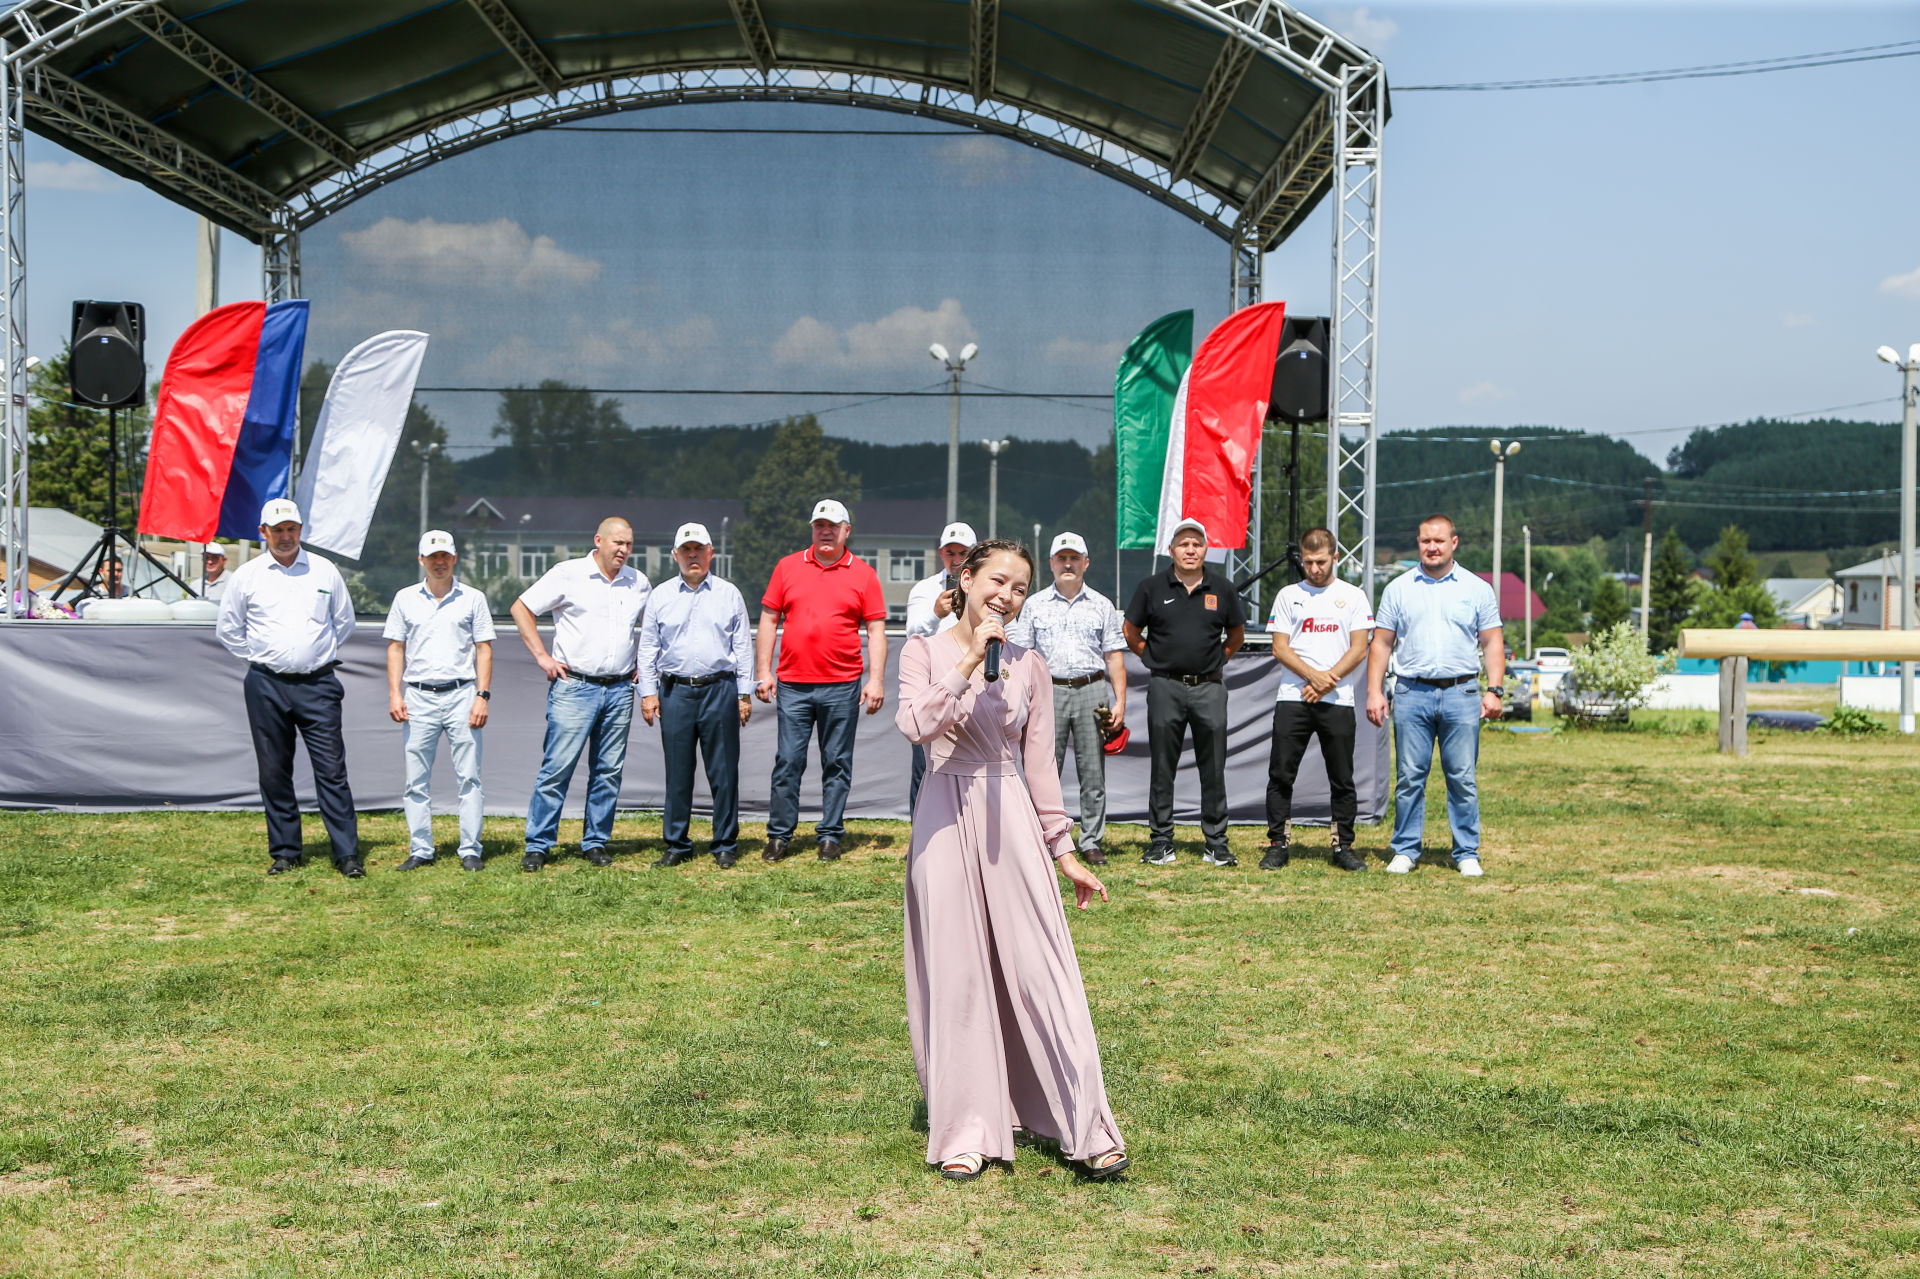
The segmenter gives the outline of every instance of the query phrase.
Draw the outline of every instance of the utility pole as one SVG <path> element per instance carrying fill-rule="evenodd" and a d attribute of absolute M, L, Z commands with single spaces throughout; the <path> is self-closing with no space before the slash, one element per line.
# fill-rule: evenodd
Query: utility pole
<path fill-rule="evenodd" d="M 1491 580 L 1496 598 L 1496 617 L 1500 614 L 1502 575 L 1501 557 L 1502 547 L 1504 503 L 1504 469 L 1507 458 L 1521 450 L 1521 444 L 1517 441 L 1509 442 L 1503 452 L 1500 440 L 1492 440 L 1489 445 L 1496 459 L 1496 477 L 1493 527 Z"/>
<path fill-rule="evenodd" d="M 1920 389 L 1915 380 L 1920 373 L 1920 342 L 1910 346 L 1906 361 L 1900 361 L 1892 348 L 1883 346 L 1876 352 L 1882 360 L 1896 366 L 1902 373 L 1902 444 L 1900 517 L 1900 587 L 1901 597 L 1900 626 L 1903 631 L 1914 629 L 1915 614 L 1916 420 L 1920 407 Z M 1900 699 L 1899 726 L 1902 733 L 1912 735 L 1915 731 L 1915 663 L 1903 660 L 1900 669 Z"/>
<path fill-rule="evenodd" d="M 989 453 L 990 465 L 988 531 L 990 541 L 997 537 L 998 485 L 998 457 L 1011 441 L 1006 438 L 996 440 L 984 440 L 983 444 Z"/>
<path fill-rule="evenodd" d="M 961 374 L 968 362 L 978 354 L 978 345 L 970 342 L 963 347 L 957 357 L 951 356 L 943 345 L 937 342 L 930 345 L 929 354 L 943 365 L 949 375 L 950 421 L 946 513 L 946 520 L 950 523 L 958 520 L 958 483 L 960 440 L 960 416 Z"/>
<path fill-rule="evenodd" d="M 421 460 L 419 532 L 424 535 L 429 526 L 430 499 L 429 494 L 430 466 L 432 457 L 439 452 L 441 447 L 437 442 L 424 442 L 415 440 L 412 447 Z"/>
<path fill-rule="evenodd" d="M 1643 642 L 1648 641 L 1650 618 L 1650 584 L 1652 545 L 1651 534 L 1651 488 L 1652 480 L 1650 476 L 1644 480 L 1643 508 L 1644 512 L 1643 543 L 1643 559 L 1641 579 L 1641 622 L 1640 626 Z"/>
<path fill-rule="evenodd" d="M 1525 597 L 1523 601 L 1523 608 L 1525 616 L 1524 633 L 1524 652 L 1526 660 L 1532 660 L 1532 625 L 1531 604 L 1533 596 L 1531 588 L 1531 548 L 1530 525 L 1523 525 L 1524 559 L 1524 577 Z"/>

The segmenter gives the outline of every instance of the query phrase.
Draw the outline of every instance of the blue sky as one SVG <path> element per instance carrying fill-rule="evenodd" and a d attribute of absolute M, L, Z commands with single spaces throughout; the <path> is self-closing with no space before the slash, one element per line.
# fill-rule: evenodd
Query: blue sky
<path fill-rule="evenodd" d="M 1020 391 L 1106 391 L 1123 342 L 1162 312 L 1194 306 L 1203 330 L 1225 311 L 1226 247 L 1178 215 L 1094 174 L 1001 139 L 562 133 L 512 139 L 380 190 L 307 235 L 304 263 L 315 315 L 309 354 L 329 358 L 383 327 L 424 327 L 435 335 L 423 383 L 491 386 L 555 376 L 599 386 L 910 391 L 939 381 L 927 342 L 979 342 L 978 381 Z M 1876 345 L 1920 343 L 1920 57 L 1749 77 L 1520 93 L 1401 93 L 1386 139 L 1380 414 L 1383 428 L 1544 424 L 1623 434 L 1657 460 L 1694 425 L 1881 400 L 1849 414 L 1891 420 L 1897 376 L 1872 357 Z M 1407 5 L 1304 6 L 1380 52 L 1396 85 L 1491 80 L 1683 66 L 1920 39 L 1920 5 Z M 37 138 L 29 140 L 30 317 L 35 350 L 57 347 L 73 297 L 130 297 L 148 304 L 155 366 L 192 313 L 193 218 Z M 944 401 L 632 397 L 623 405 L 632 423 L 758 420 L 815 407 L 833 432 L 866 439 L 945 439 Z M 927 129 L 909 118 L 820 107 L 746 105 L 658 110 L 604 124 Z M 1105 438 L 1104 406 L 972 400 L 965 432 Z M 1323 210 L 1268 260 L 1268 294 L 1310 313 L 1327 306 L 1330 221 Z M 490 396 L 431 397 L 466 446 L 485 442 Z M 258 296 L 258 251 L 228 237 L 222 298 Z"/>

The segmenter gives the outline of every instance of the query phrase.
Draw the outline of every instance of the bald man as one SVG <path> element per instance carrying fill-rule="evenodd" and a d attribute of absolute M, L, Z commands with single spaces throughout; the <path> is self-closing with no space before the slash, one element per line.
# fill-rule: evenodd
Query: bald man
<path fill-rule="evenodd" d="M 650 590 L 647 579 L 628 564 L 633 548 L 633 532 L 627 520 L 612 516 L 599 524 L 592 555 L 556 564 L 510 606 L 519 635 L 549 681 L 543 758 L 529 805 L 522 870 L 535 873 L 553 858 L 561 811 L 573 772 L 582 754 L 589 753 L 589 776 L 581 855 L 595 867 L 611 863 L 607 847 L 622 776 L 637 677 L 637 634 Z M 553 644 L 550 652 L 538 633 L 537 615 L 549 612 L 554 616 Z"/>

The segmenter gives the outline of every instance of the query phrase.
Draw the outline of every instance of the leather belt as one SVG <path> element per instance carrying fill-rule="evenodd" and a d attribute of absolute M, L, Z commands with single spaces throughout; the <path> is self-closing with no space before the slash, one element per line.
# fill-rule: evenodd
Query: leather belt
<path fill-rule="evenodd" d="M 1105 679 L 1104 673 L 1095 673 L 1082 676 L 1069 678 L 1053 677 L 1051 682 L 1055 685 L 1079 688 Z"/>
<path fill-rule="evenodd" d="M 1170 672 L 1155 671 L 1150 673 L 1153 678 L 1168 679 L 1189 686 L 1196 686 L 1209 683 L 1223 683 L 1223 675 L 1218 672 L 1208 674 L 1188 675 L 1175 674 Z"/>
<path fill-rule="evenodd" d="M 1477 681 L 1479 675 L 1475 673 L 1452 677 L 1440 678 L 1433 678 L 1407 677 L 1413 682 L 1441 689 L 1453 687 L 1465 683 Z"/>
<path fill-rule="evenodd" d="M 691 688 L 700 688 L 735 678 L 734 672 L 712 672 L 706 675 L 691 677 L 668 673 L 661 676 L 662 687 L 669 690 L 677 686 L 685 686 Z"/>
<path fill-rule="evenodd" d="M 601 686 L 614 686 L 633 681 L 633 670 L 624 673 L 615 675 L 594 675 L 577 672 L 571 672 L 571 677 Z"/>
<path fill-rule="evenodd" d="M 443 693 L 452 691 L 472 683 L 471 678 L 446 681 L 408 681 L 408 686 L 419 690 L 435 693 Z"/>
<path fill-rule="evenodd" d="M 249 662 L 250 669 L 274 678 L 289 681 L 304 681 L 314 679 L 331 673 L 341 664 L 336 660 L 310 672 L 281 672 L 260 663 Z"/>

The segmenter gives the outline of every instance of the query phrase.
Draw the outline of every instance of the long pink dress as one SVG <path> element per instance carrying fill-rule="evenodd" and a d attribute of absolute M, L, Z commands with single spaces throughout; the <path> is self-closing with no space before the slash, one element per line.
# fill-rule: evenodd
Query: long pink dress
<path fill-rule="evenodd" d="M 1051 673 L 1038 653 L 1005 643 L 999 682 L 962 678 L 954 669 L 963 652 L 949 634 L 908 639 L 901 656 L 897 726 L 929 755 L 914 817 L 905 899 L 906 1002 L 913 1052 L 929 1115 L 928 1163 L 940 1164 L 970 1152 L 1011 1161 L 1015 1124 L 1056 1142 L 1071 1160 L 1095 1157 L 1123 1144 L 1104 1092 L 1100 1057 L 1052 857 L 1073 848 L 1055 765 Z"/>

